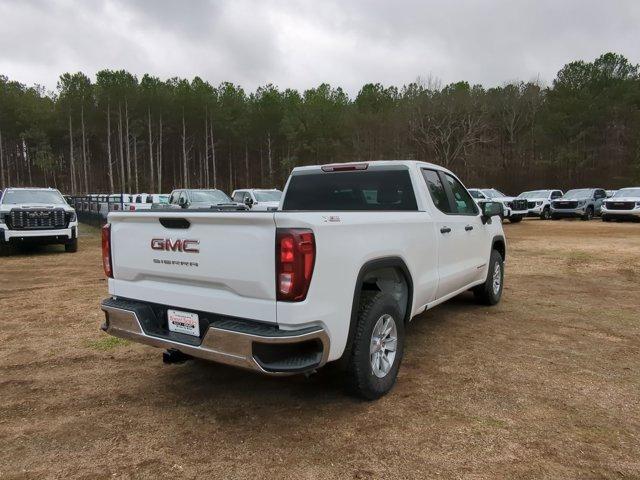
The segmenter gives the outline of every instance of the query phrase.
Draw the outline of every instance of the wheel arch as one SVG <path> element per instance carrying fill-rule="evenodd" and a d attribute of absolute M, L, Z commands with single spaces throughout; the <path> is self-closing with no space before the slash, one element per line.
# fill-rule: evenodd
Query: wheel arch
<path fill-rule="evenodd" d="M 503 235 L 497 235 L 493 238 L 492 242 L 492 246 L 491 249 L 493 250 L 497 250 L 502 256 L 504 262 L 506 259 L 506 244 L 505 239 Z"/>
<path fill-rule="evenodd" d="M 394 256 L 390 256 L 371 260 L 362 265 L 358 274 L 354 290 L 350 320 L 349 330 L 345 348 L 345 352 L 349 351 L 354 338 L 359 308 L 359 302 L 362 292 L 366 290 L 366 285 L 372 285 L 366 280 L 375 278 L 376 271 L 386 276 L 388 271 L 393 271 L 402 278 L 406 288 L 406 300 L 404 306 L 400 305 L 403 310 L 403 320 L 405 324 L 410 320 L 411 316 L 413 301 L 413 282 L 411 274 L 406 264 L 402 258 Z M 384 291 L 379 288 L 378 291 Z"/>

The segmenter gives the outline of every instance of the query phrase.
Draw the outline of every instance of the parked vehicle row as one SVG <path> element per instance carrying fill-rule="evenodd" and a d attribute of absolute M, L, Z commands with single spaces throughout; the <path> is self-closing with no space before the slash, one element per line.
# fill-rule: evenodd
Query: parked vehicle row
<path fill-rule="evenodd" d="M 522 192 L 518 197 L 510 197 L 495 189 L 468 189 L 478 204 L 491 200 L 500 202 L 503 206 L 501 217 L 515 223 L 519 222 L 524 216 L 537 217 L 543 220 L 569 218 L 579 218 L 583 220 L 590 220 L 596 216 L 601 216 L 603 221 L 631 219 L 640 221 L 640 187 L 633 187 L 617 190 L 606 190 L 599 188 L 583 188 L 570 190 L 565 193 L 559 189 L 547 189 Z"/>

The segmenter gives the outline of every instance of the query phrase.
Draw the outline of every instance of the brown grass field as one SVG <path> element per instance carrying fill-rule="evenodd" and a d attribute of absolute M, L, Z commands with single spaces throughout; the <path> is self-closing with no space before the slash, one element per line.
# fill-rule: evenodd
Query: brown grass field
<path fill-rule="evenodd" d="M 100 262 L 99 231 L 84 226 L 78 254 L 65 254 L 60 246 L 0 256 L 0 479 L 189 478 L 242 478 L 297 479 L 346 478 L 495 479 L 500 478 L 553 479 L 640 478 L 640 224 L 530 220 L 505 227 L 509 245 L 504 301 L 496 307 L 480 307 L 466 294 L 415 318 L 408 329 L 408 343 L 398 382 L 391 394 L 376 402 L 364 402 L 345 395 L 333 369 L 327 368 L 310 377 L 270 378 L 201 361 L 163 366 L 160 350 L 107 337 L 98 327 L 104 318 L 98 304 L 107 294 Z"/>

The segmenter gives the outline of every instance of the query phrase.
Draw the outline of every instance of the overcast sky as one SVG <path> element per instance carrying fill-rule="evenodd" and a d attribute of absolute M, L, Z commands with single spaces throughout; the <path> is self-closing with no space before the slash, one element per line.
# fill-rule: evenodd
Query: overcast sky
<path fill-rule="evenodd" d="M 83 71 L 94 78 L 96 70 L 124 68 L 139 76 L 146 72 L 165 78 L 176 76 L 191 78 L 197 75 L 214 84 L 230 80 L 250 90 L 267 83 L 302 89 L 328 82 L 355 94 L 363 83 L 374 82 L 401 86 L 418 78 L 434 77 L 445 83 L 461 80 L 492 86 L 512 80 L 539 79 L 548 84 L 564 64 L 575 59 L 591 60 L 607 50 L 622 53 L 634 63 L 640 63 L 640 0 L 459 0 L 320 0 L 310 1 L 263 0 L 81 0 L 0 0 L 0 74 L 28 84 L 39 83 L 53 90 L 61 72 Z"/>

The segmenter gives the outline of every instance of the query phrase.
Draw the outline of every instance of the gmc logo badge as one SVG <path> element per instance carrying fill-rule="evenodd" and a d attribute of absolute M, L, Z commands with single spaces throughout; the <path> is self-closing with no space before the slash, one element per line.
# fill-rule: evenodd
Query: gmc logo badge
<path fill-rule="evenodd" d="M 155 238 L 151 240 L 151 248 L 154 250 L 167 251 L 191 253 L 199 253 L 199 240 L 183 239 L 174 239 L 176 240 L 169 239 Z"/>

